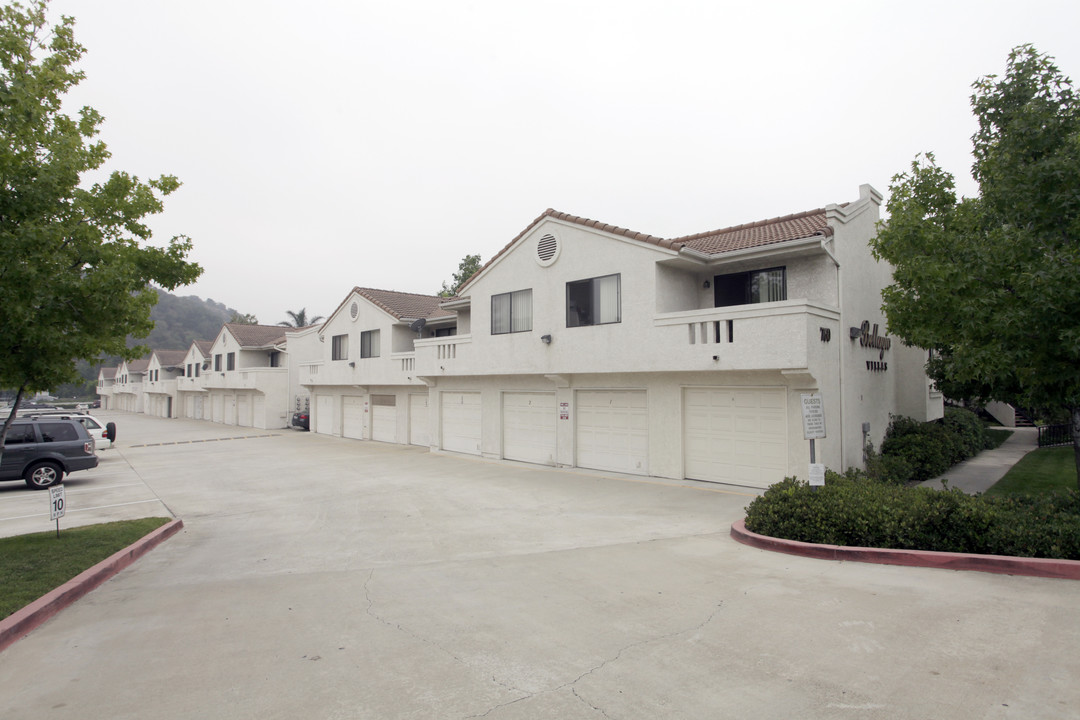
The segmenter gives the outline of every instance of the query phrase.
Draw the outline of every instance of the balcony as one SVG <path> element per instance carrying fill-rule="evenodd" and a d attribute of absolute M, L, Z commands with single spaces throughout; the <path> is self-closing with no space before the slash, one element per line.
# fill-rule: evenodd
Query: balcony
<path fill-rule="evenodd" d="M 415 366 L 420 375 L 458 374 L 469 365 L 472 355 L 472 335 L 456 335 L 455 336 L 441 337 L 418 340 L 414 342 Z"/>
<path fill-rule="evenodd" d="M 305 362 L 299 363 L 299 383 L 303 386 L 354 386 L 419 384 L 416 374 L 417 362 L 415 351 L 392 353 L 375 357 L 352 360 Z"/>
<path fill-rule="evenodd" d="M 751 370 L 808 368 L 814 365 L 821 348 L 841 342 L 839 309 L 809 300 L 790 300 L 778 302 L 702 309 L 659 314 L 654 317 L 654 325 L 662 334 L 657 340 L 664 353 L 676 367 L 691 364 L 683 369 Z"/>
<path fill-rule="evenodd" d="M 204 389 L 259 390 L 264 390 L 268 383 L 287 382 L 288 368 L 257 367 L 221 372 L 208 371 L 201 377 Z"/>
<path fill-rule="evenodd" d="M 177 378 L 177 390 L 180 392 L 196 392 L 205 391 L 205 386 L 204 377 L 200 375 L 197 377 L 181 377 Z"/>

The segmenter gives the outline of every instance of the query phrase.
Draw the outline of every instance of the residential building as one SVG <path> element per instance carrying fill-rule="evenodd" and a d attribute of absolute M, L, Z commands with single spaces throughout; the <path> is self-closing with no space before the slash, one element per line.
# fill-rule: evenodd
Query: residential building
<path fill-rule="evenodd" d="M 131 361 L 122 361 L 115 371 L 115 377 L 112 389 L 113 409 L 129 412 L 144 412 L 144 387 L 146 375 L 151 356 L 147 355 Z"/>
<path fill-rule="evenodd" d="M 187 352 L 183 350 L 153 350 L 147 368 L 143 389 L 144 393 L 144 412 L 149 415 L 166 418 L 180 417 L 177 401 L 177 380 L 183 373 L 183 361 Z"/>
<path fill-rule="evenodd" d="M 101 367 L 99 371 L 97 383 L 96 393 L 99 398 L 102 409 L 113 409 L 113 388 L 117 372 L 117 368 L 111 368 Z"/>
<path fill-rule="evenodd" d="M 404 327 L 392 350 L 403 364 L 379 367 L 378 382 L 429 389 L 428 433 L 431 448 L 529 462 L 671 478 L 687 478 L 764 487 L 790 475 L 807 476 L 811 444 L 803 438 L 802 397 L 821 396 L 827 437 L 816 440 L 816 461 L 838 470 L 862 464 L 866 442 L 879 443 L 892 413 L 927 421 L 942 415 L 942 400 L 922 372 L 926 353 L 891 341 L 881 311 L 881 290 L 891 281 L 891 267 L 874 259 L 868 246 L 879 218 L 880 194 L 865 184 L 857 201 L 669 240 L 550 210 L 531 223 L 458 291 L 463 296 L 441 306 L 458 317 L 456 336 L 416 339 L 410 354 Z M 369 386 L 365 368 L 334 367 L 341 385 Z M 399 411 L 394 441 L 403 442 L 403 416 Z M 324 329 L 328 346 L 340 329 Z"/>
<path fill-rule="evenodd" d="M 206 340 L 196 340 L 191 343 L 182 360 L 183 372 L 182 376 L 177 378 L 177 401 L 180 417 L 195 419 L 211 420 L 211 409 L 203 373 L 211 369 L 211 349 L 214 342 Z"/>
<path fill-rule="evenodd" d="M 287 426 L 290 400 L 289 371 L 286 348 L 286 333 L 284 327 L 228 323 L 222 327 L 209 350 L 209 367 L 202 370 L 200 375 L 210 407 L 210 420 L 226 424 L 262 428 L 278 428 Z"/>

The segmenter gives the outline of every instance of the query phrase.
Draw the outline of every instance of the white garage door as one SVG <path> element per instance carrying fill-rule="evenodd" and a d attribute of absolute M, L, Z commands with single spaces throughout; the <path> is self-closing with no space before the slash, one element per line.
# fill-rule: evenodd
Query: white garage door
<path fill-rule="evenodd" d="M 507 459 L 542 464 L 554 465 L 556 452 L 556 402 L 554 393 L 505 393 L 503 397 L 503 457 Z"/>
<path fill-rule="evenodd" d="M 372 439 L 384 442 L 396 442 L 397 418 L 396 397 L 392 395 L 371 395 L 372 413 Z"/>
<path fill-rule="evenodd" d="M 333 434 L 333 424 L 334 396 L 330 395 L 317 395 L 316 399 L 315 432 L 323 434 Z"/>
<path fill-rule="evenodd" d="M 430 445 L 428 395 L 412 394 L 409 398 L 409 419 L 410 431 L 409 440 L 410 444 L 429 447 Z"/>
<path fill-rule="evenodd" d="M 347 438 L 364 439 L 363 431 L 364 398 L 355 396 L 346 396 L 342 398 L 343 406 L 343 436 Z"/>
<path fill-rule="evenodd" d="M 442 448 L 446 450 L 479 455 L 481 434 L 481 409 L 479 393 L 441 393 Z"/>
<path fill-rule="evenodd" d="M 645 391 L 578 391 L 576 395 L 576 414 L 577 418 L 576 441 L 577 465 L 581 467 L 636 474 L 648 474 L 648 413 Z"/>
<path fill-rule="evenodd" d="M 212 419 L 214 422 L 221 423 L 224 418 L 224 396 L 221 394 L 215 394 L 211 396 L 212 404 Z"/>
<path fill-rule="evenodd" d="M 749 388 L 689 388 L 684 391 L 684 448 L 685 476 L 689 478 L 764 488 L 783 479 L 787 472 L 787 421 L 786 390 L 782 388 L 753 389 Z"/>
<path fill-rule="evenodd" d="M 265 406 L 265 394 L 258 393 L 253 396 L 252 423 L 254 427 L 266 429 L 268 425 Z"/>
<path fill-rule="evenodd" d="M 237 394 L 237 425 L 248 427 L 252 426 L 251 414 L 252 410 L 252 403 L 250 394 L 246 393 Z"/>

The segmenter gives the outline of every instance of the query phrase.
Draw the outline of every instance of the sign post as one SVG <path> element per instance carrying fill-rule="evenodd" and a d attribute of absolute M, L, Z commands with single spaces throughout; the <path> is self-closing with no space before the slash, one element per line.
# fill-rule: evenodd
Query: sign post
<path fill-rule="evenodd" d="M 56 528 L 57 536 L 59 539 L 59 519 L 65 515 L 65 491 L 62 483 L 49 487 L 50 494 L 51 520 L 56 520 Z"/>
<path fill-rule="evenodd" d="M 816 462 L 815 439 L 826 439 L 826 429 L 822 398 L 820 394 L 801 394 L 804 436 L 810 443 L 809 485 L 815 490 L 824 484 L 825 466 Z"/>

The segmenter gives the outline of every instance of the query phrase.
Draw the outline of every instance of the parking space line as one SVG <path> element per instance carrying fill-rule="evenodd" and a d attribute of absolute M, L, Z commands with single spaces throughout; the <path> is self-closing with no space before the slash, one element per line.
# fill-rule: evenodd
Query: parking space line
<path fill-rule="evenodd" d="M 148 500 L 134 501 L 130 502 L 73 509 L 69 508 L 64 511 L 68 514 L 72 514 L 110 508 L 149 503 L 162 503 L 157 498 Z M 50 512 L 46 511 L 41 513 L 36 513 L 28 515 L 0 518 L 0 521 L 6 521 L 35 518 L 36 517 L 49 516 Z"/>

